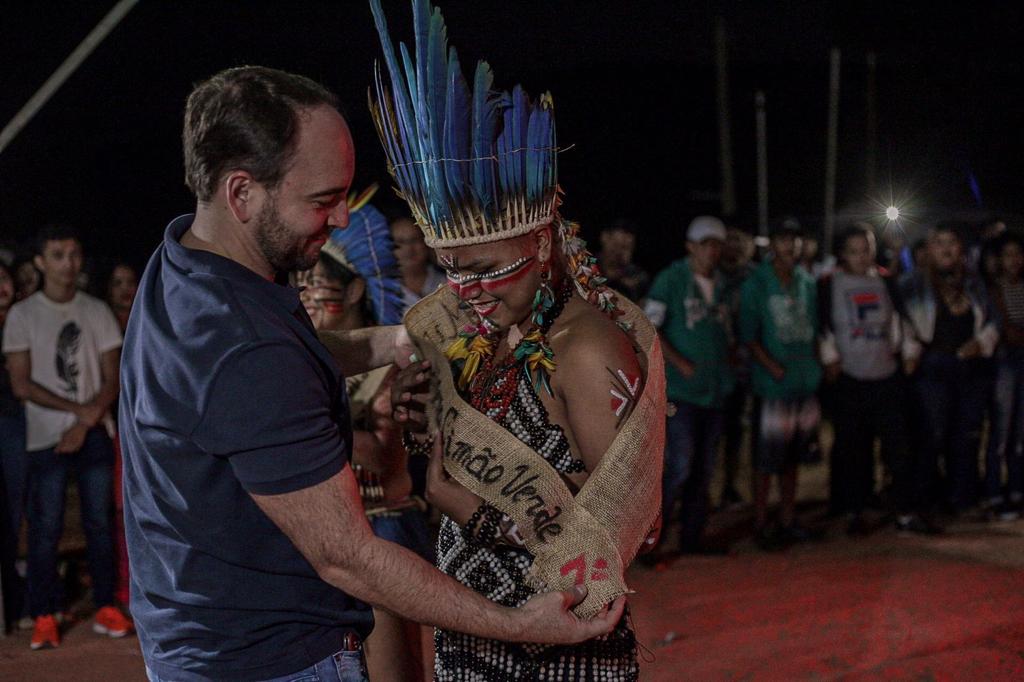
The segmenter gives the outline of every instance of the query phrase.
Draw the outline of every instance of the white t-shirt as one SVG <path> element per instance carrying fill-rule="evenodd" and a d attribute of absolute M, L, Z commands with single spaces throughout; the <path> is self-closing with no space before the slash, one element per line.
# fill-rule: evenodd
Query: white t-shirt
<path fill-rule="evenodd" d="M 106 352 L 120 347 L 122 343 L 120 328 L 110 308 L 100 300 L 80 292 L 68 303 L 57 303 L 46 297 L 41 290 L 10 308 L 4 327 L 2 350 L 6 353 L 30 351 L 32 381 L 59 396 L 76 403 L 87 403 L 99 392 L 102 382 L 100 358 Z M 59 442 L 62 434 L 77 421 L 74 414 L 26 402 L 27 439 L 26 449 L 31 452 L 53 447 Z"/>

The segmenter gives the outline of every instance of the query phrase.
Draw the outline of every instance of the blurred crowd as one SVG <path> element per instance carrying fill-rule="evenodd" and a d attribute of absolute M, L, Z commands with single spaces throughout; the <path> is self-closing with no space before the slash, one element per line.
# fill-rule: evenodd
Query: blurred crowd
<path fill-rule="evenodd" d="M 938 534 L 949 519 L 967 514 L 994 521 L 1019 518 L 1024 498 L 1024 241 L 998 220 L 979 225 L 940 223 L 911 245 L 865 222 L 844 226 L 829 253 L 793 219 L 779 220 L 765 240 L 715 216 L 698 216 L 668 248 L 679 257 L 654 276 L 634 260 L 638 228 L 627 219 L 612 221 L 597 236 L 598 263 L 612 288 L 641 305 L 662 336 L 669 405 L 664 466 L 662 539 L 653 561 L 672 551 L 701 553 L 725 551 L 705 533 L 713 511 L 751 504 L 757 545 L 770 552 L 814 537 L 814 530 L 801 524 L 796 505 L 801 467 L 829 466 L 829 509 L 853 536 L 872 531 L 867 516 L 889 518 L 900 532 Z M 3 481 L 3 600 L 6 625 L 64 619 L 70 596 L 60 554 L 66 487 L 72 478 L 77 488 L 98 632 L 119 637 L 132 631 L 126 612 L 128 573 L 120 515 L 119 446 L 115 427 L 118 355 L 139 279 L 134 266 L 89 258 L 73 228 L 53 224 L 38 231 L 35 243 L 0 253 L 0 320 L 6 364 L 0 374 L 0 458 Z M 357 272 L 335 267 L 324 257 L 314 270 L 297 276 L 311 318 L 318 328 L 350 328 L 372 323 Z M 389 221 L 406 306 L 446 282 L 415 224 L 405 216 Z M 371 471 L 360 479 L 370 499 L 376 491 L 423 492 L 424 464 L 415 457 L 406 462 L 398 430 L 382 437 L 372 415 L 389 415 L 387 405 L 374 407 L 369 394 L 365 431 L 384 439 L 374 447 L 401 452 L 398 477 Z M 768 505 L 773 484 L 778 486 L 778 509 Z"/>
<path fill-rule="evenodd" d="M 817 236 L 805 233 L 795 219 L 779 220 L 760 249 L 748 233 L 709 215 L 694 219 L 686 230 L 686 253 L 655 277 L 644 306 L 663 338 L 670 400 L 663 494 L 664 525 L 679 518 L 679 549 L 686 554 L 723 550 L 705 542 L 712 491 L 723 508 L 744 501 L 737 475 L 745 422 L 749 425 L 755 539 L 762 549 L 774 550 L 815 537 L 815 529 L 802 526 L 795 511 L 800 464 L 829 463 L 829 513 L 846 518 L 846 532 L 857 536 L 878 527 L 865 519 L 867 510 L 884 512 L 901 532 L 936 534 L 948 519 L 1013 520 L 1022 514 L 1024 438 L 1024 298 L 1022 237 L 996 219 L 981 225 L 940 221 L 915 243 L 907 245 L 896 222 L 879 231 L 867 222 L 848 225 L 837 234 L 831 254 L 820 254 Z M 780 504 L 774 519 L 767 504 L 772 483 L 777 480 Z M 721 466 L 722 489 L 710 491 L 712 475 Z"/>

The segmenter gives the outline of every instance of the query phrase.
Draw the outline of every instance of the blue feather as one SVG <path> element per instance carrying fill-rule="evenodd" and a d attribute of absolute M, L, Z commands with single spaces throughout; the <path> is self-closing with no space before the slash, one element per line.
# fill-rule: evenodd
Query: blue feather
<path fill-rule="evenodd" d="M 412 102 L 416 87 L 410 88 L 403 82 L 393 44 L 389 35 L 386 21 L 379 0 L 371 0 L 371 9 L 382 45 L 386 64 L 390 75 L 392 99 L 395 108 L 394 117 L 401 140 L 401 148 L 407 150 L 409 158 L 402 160 L 406 162 L 419 156 L 419 149 L 415 139 L 406 135 L 406 131 L 415 129 L 415 117 Z M 404 187 L 400 185 L 401 191 L 408 196 L 416 196 L 421 192 L 415 179 L 415 173 L 411 173 L 410 184 Z M 380 97 L 379 102 L 384 103 L 384 99 Z M 379 89 L 384 85 L 380 83 Z"/>
<path fill-rule="evenodd" d="M 466 190 L 468 175 L 468 162 L 460 160 L 469 159 L 470 148 L 470 109 L 468 88 L 462 73 L 455 48 L 449 50 L 446 100 L 443 137 L 444 147 L 446 182 L 454 205 L 462 205 L 466 204 Z"/>
<path fill-rule="evenodd" d="M 350 222 L 347 228 L 333 230 L 323 252 L 336 259 L 365 281 L 366 297 L 377 323 L 384 325 L 399 324 L 404 310 L 404 305 L 397 262 L 387 220 L 374 206 L 368 204 L 350 213 Z"/>
<path fill-rule="evenodd" d="M 488 215 L 493 214 L 495 201 L 495 164 L 492 158 L 494 140 L 493 136 L 496 123 L 496 109 L 491 91 L 493 80 L 493 74 L 487 62 L 481 61 L 477 65 L 474 81 L 472 123 L 472 152 L 474 160 L 472 174 L 473 188 L 481 211 Z"/>
<path fill-rule="evenodd" d="M 378 63 L 375 69 L 375 82 L 377 94 L 376 102 L 371 96 L 371 111 L 376 113 L 374 119 L 392 169 L 399 186 L 400 191 L 410 193 L 412 188 L 417 184 L 416 177 L 408 163 L 410 159 L 407 154 L 408 150 L 396 140 L 396 135 L 400 135 L 401 128 L 394 111 L 394 102 L 390 94 L 384 87 Z"/>
<path fill-rule="evenodd" d="M 435 10 L 431 18 L 428 42 L 427 85 L 427 94 L 429 103 L 430 131 L 433 151 L 438 157 L 442 157 L 443 139 L 448 70 L 446 62 L 447 43 L 445 26 L 439 10 Z"/>
<path fill-rule="evenodd" d="M 520 85 L 510 93 L 493 91 L 493 74 L 487 62 L 478 62 L 470 92 L 455 49 L 447 46 L 447 31 L 441 12 L 427 0 L 412 0 L 415 43 L 412 55 L 405 44 L 399 43 L 400 59 L 389 35 L 379 0 L 370 1 L 385 55 L 385 63 L 390 74 L 390 93 L 380 70 L 375 74 L 376 100 L 370 104 L 397 185 L 419 219 L 427 221 L 440 239 L 458 229 L 452 216 L 469 210 L 490 223 L 505 222 L 499 215 L 510 209 L 512 221 L 528 219 L 521 210 L 535 211 L 553 196 L 557 180 L 557 160 L 552 99 L 546 93 L 534 104 Z"/>

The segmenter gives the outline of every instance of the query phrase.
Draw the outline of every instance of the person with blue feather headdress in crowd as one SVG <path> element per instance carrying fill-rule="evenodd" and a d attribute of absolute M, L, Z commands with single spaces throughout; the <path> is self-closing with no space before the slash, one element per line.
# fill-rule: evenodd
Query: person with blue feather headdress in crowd
<path fill-rule="evenodd" d="M 369 202 L 378 187 L 374 185 L 360 194 L 349 197 L 349 227 L 333 229 L 313 268 L 295 274 L 302 302 L 317 331 L 347 331 L 370 326 L 400 324 L 405 305 L 394 246 L 386 217 Z M 390 388 L 397 370 L 394 364 L 346 378 L 354 441 L 352 463 L 367 516 L 376 535 L 412 550 L 429 561 L 435 560 L 432 541 L 425 517 L 425 502 L 414 494 L 407 453 L 401 442 L 401 428 L 391 418 Z M 422 680 L 422 649 L 431 645 L 421 626 L 382 609 L 374 609 L 375 628 L 364 644 L 369 674 L 375 679 Z"/>
<path fill-rule="evenodd" d="M 638 308 L 615 297 L 578 234 L 579 226 L 561 218 L 553 99 L 548 92 L 532 101 L 520 85 L 509 92 L 494 91 L 490 65 L 478 62 L 470 90 L 454 48 L 449 48 L 443 16 L 428 0 L 412 0 L 416 44 L 394 48 L 379 0 L 370 0 L 384 52 L 385 70 L 378 64 L 369 103 L 396 187 L 446 274 L 448 286 L 429 295 L 406 312 L 404 323 L 434 373 L 429 383 L 418 363 L 401 372 L 391 393 L 409 451 L 430 452 L 426 498 L 443 513 L 437 548 L 439 569 L 504 607 L 519 607 L 536 594 L 574 583 L 590 590 L 575 612 L 587 618 L 627 592 L 623 572 L 642 545 L 656 533 L 665 414 L 663 369 L 656 333 Z M 611 633 L 576 645 L 522 645 L 439 628 L 435 632 L 435 680 L 634 680 L 638 678 L 637 641 L 625 615 Z M 526 486 L 505 472 L 535 473 Z M 470 462 L 503 462 L 476 471 Z M 421 409 L 405 397 L 421 396 Z"/>

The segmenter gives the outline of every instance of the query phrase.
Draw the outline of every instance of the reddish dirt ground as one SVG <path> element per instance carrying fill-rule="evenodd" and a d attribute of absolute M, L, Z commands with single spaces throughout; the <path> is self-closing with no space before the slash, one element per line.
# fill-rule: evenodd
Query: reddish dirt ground
<path fill-rule="evenodd" d="M 1020 680 L 1024 672 L 1024 521 L 994 524 L 963 522 L 950 526 L 946 535 L 932 538 L 898 536 L 887 523 L 868 537 L 853 539 L 844 536 L 841 523 L 819 521 L 821 507 L 810 501 L 823 498 L 825 466 L 808 470 L 803 482 L 804 524 L 817 525 L 825 534 L 821 540 L 771 555 L 757 551 L 748 538 L 749 509 L 717 514 L 711 529 L 715 538 L 737 537 L 730 556 L 682 558 L 656 569 L 637 566 L 630 571 L 634 620 L 644 659 L 641 680 L 655 682 L 690 680 Z M 102 682 L 146 679 L 136 639 L 110 640 L 92 633 L 88 618 L 69 630 L 60 649 L 33 653 L 28 646 L 29 632 L 17 632 L 0 641 L 0 682 L 28 680 Z"/>
<path fill-rule="evenodd" d="M 698 680 L 1024 680 L 1024 573 L 1019 566 L 1024 555 L 1023 529 L 996 535 L 961 525 L 951 537 L 934 539 L 902 538 L 888 530 L 879 537 L 859 541 L 845 540 L 796 549 L 781 555 L 747 555 L 679 560 L 663 571 L 634 569 L 631 576 L 638 592 L 633 598 L 638 636 L 648 650 L 643 679 L 653 681 Z M 993 562 L 992 552 L 1004 555 Z"/>

